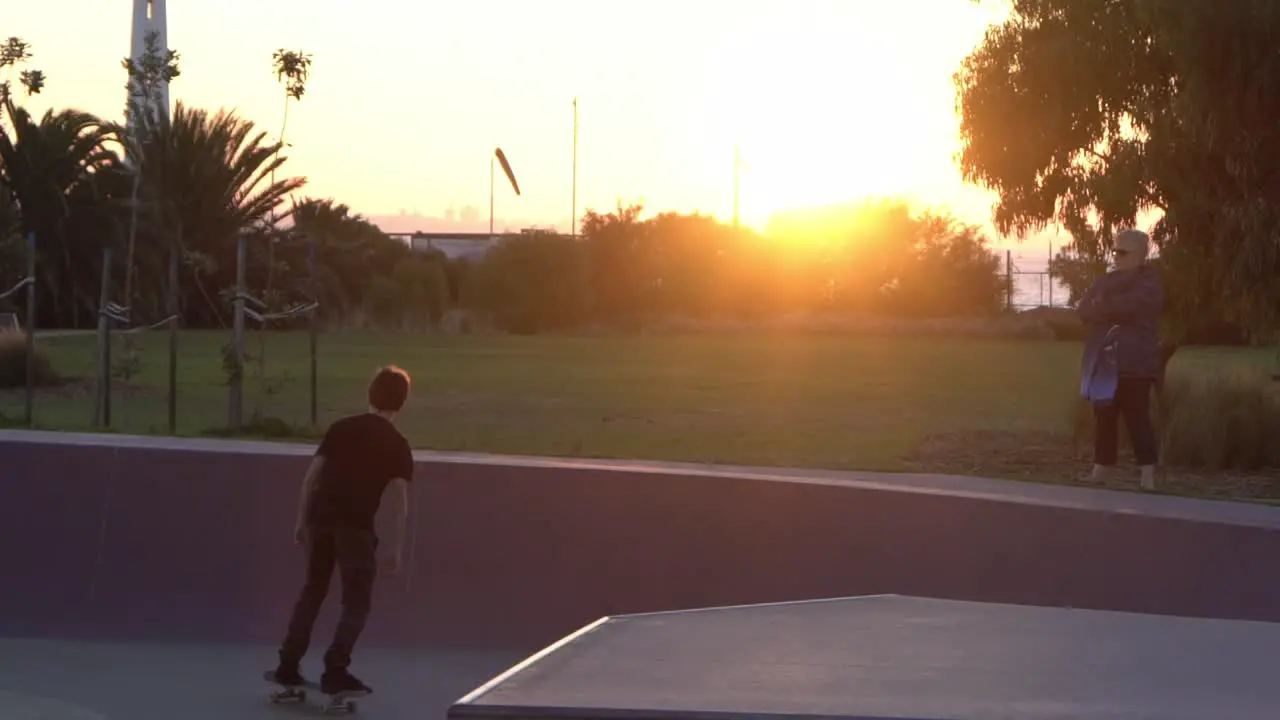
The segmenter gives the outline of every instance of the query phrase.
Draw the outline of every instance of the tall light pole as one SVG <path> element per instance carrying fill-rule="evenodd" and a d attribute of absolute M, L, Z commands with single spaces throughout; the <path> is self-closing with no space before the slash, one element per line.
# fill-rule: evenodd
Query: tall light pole
<path fill-rule="evenodd" d="M 740 148 L 740 144 L 735 144 L 734 151 L 733 192 L 733 225 L 735 228 L 739 226 L 740 218 L 739 210 L 740 188 L 740 176 L 742 166 Z"/>
<path fill-rule="evenodd" d="M 576 240 L 576 225 L 577 221 L 576 210 L 576 190 L 578 155 L 578 99 L 576 96 L 573 101 L 573 161 L 572 184 L 571 233 L 572 239 Z"/>

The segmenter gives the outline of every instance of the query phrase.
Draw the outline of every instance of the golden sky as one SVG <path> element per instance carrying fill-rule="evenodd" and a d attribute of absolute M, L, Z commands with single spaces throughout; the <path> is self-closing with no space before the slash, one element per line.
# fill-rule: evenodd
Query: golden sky
<path fill-rule="evenodd" d="M 432 217 L 470 205 L 488 223 L 489 155 L 496 144 L 508 154 L 525 195 L 497 186 L 498 225 L 535 224 L 567 230 L 571 213 L 572 99 L 580 98 L 578 208 L 612 209 L 617 202 L 643 202 L 648 210 L 700 211 L 728 219 L 732 216 L 734 144 L 742 151 L 741 210 L 744 222 L 760 228 L 777 210 L 850 201 L 865 196 L 905 196 L 918 204 L 945 206 L 964 220 L 987 223 L 990 195 L 962 183 L 954 158 L 958 145 L 952 73 L 1002 11 L 998 3 L 961 0 L 465 0 L 362 2 L 347 0 L 167 0 L 169 45 L 181 53 L 182 76 L 171 85 L 171 99 L 208 108 L 234 107 L 278 138 L 284 94 L 270 67 L 276 48 L 303 49 L 315 55 L 307 95 L 290 113 L 287 140 L 293 145 L 286 168 L 310 179 L 306 194 L 333 197 L 370 216 L 408 212 Z M 47 89 L 30 107 L 76 107 L 115 118 L 123 111 L 125 74 L 119 62 L 129 51 L 130 0 L 40 0 L 6 7 L 0 36 L 18 35 L 34 45 L 34 63 L 48 75 Z"/>

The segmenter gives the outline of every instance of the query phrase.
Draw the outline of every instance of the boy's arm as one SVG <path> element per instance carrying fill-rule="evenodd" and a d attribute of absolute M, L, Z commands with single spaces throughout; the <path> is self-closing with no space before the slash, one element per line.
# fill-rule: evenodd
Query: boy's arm
<path fill-rule="evenodd" d="M 393 523 L 391 550 L 388 570 L 393 573 L 400 569 L 406 534 L 406 528 L 409 505 L 408 498 L 408 484 L 413 479 L 414 463 L 411 447 L 405 441 L 403 445 L 391 479 L 385 492 L 389 493 L 389 500 L 392 523 Z"/>
<path fill-rule="evenodd" d="M 316 455 L 313 459 L 303 479 L 300 490 L 295 528 L 295 536 L 298 541 L 302 541 L 302 535 L 310 509 L 310 505 L 324 464 L 324 456 Z"/>
<path fill-rule="evenodd" d="M 395 569 L 400 565 L 406 532 L 408 509 L 408 481 L 402 477 L 396 477 L 391 480 L 388 487 L 391 517 L 393 524 L 391 548 L 393 555 Z"/>

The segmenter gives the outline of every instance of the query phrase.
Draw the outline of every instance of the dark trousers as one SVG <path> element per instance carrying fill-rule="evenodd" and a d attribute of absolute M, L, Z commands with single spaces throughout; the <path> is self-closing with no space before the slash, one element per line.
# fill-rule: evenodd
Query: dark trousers
<path fill-rule="evenodd" d="M 376 557 L 377 539 L 374 531 L 366 530 L 310 526 L 308 535 L 306 580 L 293 610 L 285 639 L 280 650 L 280 662 L 283 667 L 296 667 L 307 652 L 315 622 L 328 592 L 335 565 L 339 568 L 342 585 L 342 612 L 331 644 L 324 656 L 325 672 L 343 671 L 350 665 L 352 651 L 364 627 L 371 606 L 372 588 L 377 572 Z"/>
<path fill-rule="evenodd" d="M 1136 463 L 1141 466 L 1156 464 L 1158 457 L 1157 442 L 1150 412 L 1150 399 L 1154 380 L 1150 378 L 1120 377 L 1113 402 L 1107 406 L 1094 406 L 1095 424 L 1095 447 L 1094 462 L 1105 467 L 1117 464 L 1119 420 L 1123 418 L 1134 451 Z"/>

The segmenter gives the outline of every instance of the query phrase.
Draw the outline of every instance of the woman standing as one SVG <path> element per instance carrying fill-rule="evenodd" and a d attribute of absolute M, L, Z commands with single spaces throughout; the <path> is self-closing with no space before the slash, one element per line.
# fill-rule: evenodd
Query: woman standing
<path fill-rule="evenodd" d="M 1117 234 L 1113 242 L 1114 269 L 1096 281 L 1079 303 L 1078 312 L 1089 330 L 1083 360 L 1082 394 L 1093 403 L 1095 422 L 1095 448 L 1092 481 L 1102 481 L 1117 461 L 1119 419 L 1123 417 L 1141 473 L 1142 487 L 1154 489 L 1158 448 L 1150 410 L 1152 388 L 1163 367 L 1158 332 L 1158 321 L 1164 303 L 1163 291 L 1158 274 L 1147 262 L 1150 244 L 1148 234 L 1128 228 Z"/>

